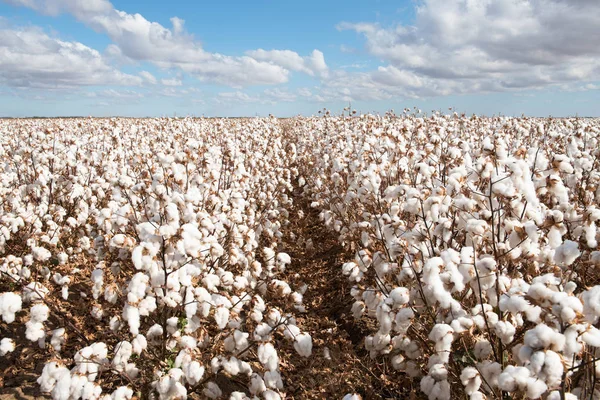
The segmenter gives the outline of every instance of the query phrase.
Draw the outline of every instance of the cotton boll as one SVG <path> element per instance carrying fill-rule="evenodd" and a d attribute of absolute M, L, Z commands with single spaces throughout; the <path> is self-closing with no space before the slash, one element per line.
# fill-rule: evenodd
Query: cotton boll
<path fill-rule="evenodd" d="M 140 321 L 140 312 L 138 308 L 133 306 L 129 304 L 126 304 L 123 311 L 123 319 L 128 322 L 129 327 L 130 331 L 133 335 L 137 335 L 139 333 Z"/>
<path fill-rule="evenodd" d="M 259 360 L 264 367 L 269 371 L 273 371 L 277 369 L 279 363 L 279 359 L 277 353 L 275 349 L 271 343 L 265 343 L 258 346 L 258 352 L 257 350 Z"/>
<path fill-rule="evenodd" d="M 140 355 L 144 349 L 145 350 L 147 347 L 147 341 L 146 339 L 143 335 L 139 334 L 131 341 L 132 346 L 132 350 L 134 354 Z"/>
<path fill-rule="evenodd" d="M 124 371 L 126 365 L 130 358 L 133 353 L 133 347 L 131 343 L 126 341 L 123 341 L 118 343 L 115 347 L 115 354 L 112 363 L 117 371 Z"/>
<path fill-rule="evenodd" d="M 3 321 L 9 324 L 15 320 L 15 314 L 21 310 L 22 303 L 21 296 L 15 293 L 11 292 L 6 292 L 1 294 L 0 295 L 0 313 L 2 316 Z"/>
<path fill-rule="evenodd" d="M 217 399 L 221 397 L 222 396 L 222 392 L 218 385 L 214 382 L 210 381 L 212 382 L 208 382 L 204 390 L 203 389 L 203 394 L 207 397 L 211 399 Z"/>
<path fill-rule="evenodd" d="M 595 324 L 598 320 L 600 316 L 600 285 L 594 287 L 582 293 L 583 309 L 583 313 L 587 321 Z"/>
<path fill-rule="evenodd" d="M 9 353 L 15 350 L 15 343 L 13 339 L 9 338 L 3 338 L 0 342 L 0 356 L 4 356 Z"/>
<path fill-rule="evenodd" d="M 245 393 L 241 392 L 232 392 L 229 398 L 229 400 L 250 400 L 250 399 Z"/>
<path fill-rule="evenodd" d="M 229 321 L 230 311 L 225 307 L 218 307 L 216 308 L 214 318 L 216 323 L 220 330 L 223 330 L 226 326 Z"/>
<path fill-rule="evenodd" d="M 541 380 L 533 378 L 528 378 L 527 383 L 527 387 L 526 391 L 527 397 L 531 399 L 535 399 L 539 398 L 546 392 L 548 388 L 546 384 Z"/>
<path fill-rule="evenodd" d="M 205 370 L 200 364 L 200 363 L 196 361 L 192 361 L 184 366 L 183 369 L 186 381 L 191 385 L 194 386 L 201 380 Z"/>
<path fill-rule="evenodd" d="M 401 306 L 407 304 L 410 299 L 410 293 L 408 289 L 403 287 L 397 287 L 392 290 L 389 295 L 388 299 L 390 299 L 392 304 L 391 305 L 393 309 Z"/>
<path fill-rule="evenodd" d="M 567 240 L 555 249 L 554 260 L 556 264 L 562 267 L 567 267 L 571 265 L 581 254 L 578 247 L 578 243 L 573 241 Z"/>
<path fill-rule="evenodd" d="M 44 325 L 40 322 L 33 320 L 29 320 L 31 321 L 26 322 L 26 337 L 29 341 L 35 342 L 45 337 Z"/>
<path fill-rule="evenodd" d="M 474 349 L 474 353 L 475 357 L 479 360 L 483 360 L 487 358 L 492 354 L 493 350 L 492 346 L 488 340 L 484 339 L 479 339 L 475 344 Z"/>
<path fill-rule="evenodd" d="M 56 352 L 60 352 L 62 348 L 62 346 L 65 342 L 66 341 L 65 328 L 58 328 L 58 329 L 51 331 L 52 336 L 51 337 L 50 343 L 53 348 Z"/>
<path fill-rule="evenodd" d="M 498 321 L 494 328 L 496 333 L 501 339 L 503 344 L 508 344 L 512 342 L 514 338 L 516 332 L 516 328 L 510 323 L 506 321 Z"/>
<path fill-rule="evenodd" d="M 52 255 L 50 251 L 45 248 L 41 247 L 33 247 L 32 250 L 32 254 L 35 260 L 41 262 L 48 261 L 46 260 L 50 259 Z"/>
<path fill-rule="evenodd" d="M 133 390 L 125 386 L 122 386 L 118 388 L 111 394 L 111 400 L 131 400 L 131 399 L 133 395 Z"/>
<path fill-rule="evenodd" d="M 298 354 L 304 357 L 309 357 L 312 352 L 312 340 L 311 336 L 305 333 L 303 333 L 296 336 L 295 340 L 294 347 Z"/>
<path fill-rule="evenodd" d="M 272 390 L 267 390 L 262 393 L 264 400 L 281 400 L 281 396 L 276 392 Z"/>
<path fill-rule="evenodd" d="M 463 369 L 460 377 L 462 383 L 465 387 L 465 391 L 468 396 L 478 391 L 481 385 L 482 381 L 478 371 L 472 367 L 468 367 Z"/>
<path fill-rule="evenodd" d="M 250 379 L 250 384 L 249 389 L 251 394 L 255 394 L 254 395 L 263 393 L 266 389 L 266 386 L 263 379 L 259 374 L 255 373 L 253 373 Z"/>
<path fill-rule="evenodd" d="M 264 381 L 266 385 L 268 388 L 277 389 L 283 389 L 283 383 L 281 377 L 281 375 L 276 371 L 272 370 L 270 371 L 266 371 L 264 374 Z"/>
<path fill-rule="evenodd" d="M 353 393 L 355 394 L 346 394 L 343 398 L 343 400 L 362 400 L 362 398 L 359 394 Z"/>

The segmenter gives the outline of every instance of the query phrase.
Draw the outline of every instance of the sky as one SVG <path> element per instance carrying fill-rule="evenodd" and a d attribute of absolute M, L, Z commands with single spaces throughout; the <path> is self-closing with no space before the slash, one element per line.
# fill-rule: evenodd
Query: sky
<path fill-rule="evenodd" d="M 425 112 L 436 110 L 485 115 L 600 116 L 600 0 L 351 0 L 291 1 L 259 0 L 186 1 L 98 0 L 0 0 L 0 117 L 49 116 L 248 116 L 273 114 L 277 116 L 312 115 L 325 108 L 339 114 L 347 105 L 362 113 L 418 107 Z"/>

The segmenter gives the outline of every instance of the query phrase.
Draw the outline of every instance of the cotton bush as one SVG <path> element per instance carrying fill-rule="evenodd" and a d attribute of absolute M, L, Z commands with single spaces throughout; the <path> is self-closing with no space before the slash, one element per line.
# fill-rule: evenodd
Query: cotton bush
<path fill-rule="evenodd" d="M 208 398 L 285 398 L 287 382 L 281 368 L 282 357 L 310 358 L 313 352 L 313 336 L 302 326 L 303 296 L 312 283 L 289 279 L 296 259 L 284 243 L 299 239 L 313 252 L 315 239 L 286 237 L 292 211 L 303 218 L 298 198 L 318 211 L 324 228 L 339 242 L 347 256 L 336 271 L 350 282 L 351 314 L 371 328 L 361 340 L 366 351 L 398 372 L 389 378 L 410 379 L 429 399 L 523 397 L 552 399 L 596 396 L 592 385 L 598 372 L 600 300 L 598 233 L 600 186 L 600 119 L 552 119 L 410 114 L 335 118 L 328 112 L 321 117 L 230 119 L 76 119 L 0 121 L 0 193 L 3 205 L 0 217 L 0 275 L 1 356 L 12 357 L 23 348 L 32 347 L 46 360 L 38 381 L 41 390 L 56 399 L 129 399 L 140 396 L 174 400 L 195 394 Z M 224 380 L 235 380 L 237 391 L 228 391 Z M 360 395 L 351 392 L 343 398 L 358 399 Z"/>

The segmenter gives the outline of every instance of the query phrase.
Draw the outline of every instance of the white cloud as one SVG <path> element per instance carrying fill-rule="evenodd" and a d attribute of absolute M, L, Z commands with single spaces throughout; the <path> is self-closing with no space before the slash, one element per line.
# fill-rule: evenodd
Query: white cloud
<path fill-rule="evenodd" d="M 271 100 L 275 102 L 293 102 L 297 99 L 296 95 L 287 91 L 282 90 L 278 88 L 272 89 L 267 89 L 263 92 L 267 99 Z"/>
<path fill-rule="evenodd" d="M 146 71 L 141 71 L 139 74 L 145 81 L 153 85 L 157 83 L 157 80 L 150 72 Z"/>
<path fill-rule="evenodd" d="M 161 79 L 161 84 L 167 86 L 173 86 L 171 87 L 177 86 L 181 86 L 182 84 L 182 83 L 181 79 L 175 78 L 172 78 L 168 79 Z"/>
<path fill-rule="evenodd" d="M 280 84 L 288 81 L 290 67 L 270 60 L 261 60 L 247 56 L 235 57 L 204 51 L 199 41 L 185 31 L 183 19 L 175 17 L 171 18 L 172 28 L 167 28 L 156 22 L 149 21 L 139 14 L 131 14 L 118 10 L 107 0 L 78 1 L 74 0 L 3 0 L 12 4 L 24 6 L 49 15 L 55 15 L 66 12 L 71 14 L 80 21 L 98 32 L 106 34 L 113 42 L 107 50 L 107 54 L 116 59 L 127 59 L 140 62 L 151 62 L 162 68 L 178 68 L 204 81 L 210 81 L 238 88 L 249 85 Z M 322 53 L 315 49 L 311 55 L 302 59 L 304 66 L 301 71 L 308 73 L 326 73 L 326 67 Z"/>
<path fill-rule="evenodd" d="M 424 0 L 416 8 L 416 18 L 413 25 L 400 25 L 388 28 L 370 23 L 342 23 L 337 26 L 341 30 L 352 29 L 366 38 L 366 48 L 369 53 L 390 64 L 371 72 L 368 77 L 356 75 L 352 78 L 364 85 L 379 84 L 381 90 L 393 94 L 395 89 L 387 90 L 386 85 L 403 89 L 399 92 L 409 96 L 425 96 L 435 94 L 496 91 L 543 87 L 556 84 L 596 80 L 600 77 L 600 31 L 597 27 L 600 16 L 600 3 L 594 1 L 534 0 Z"/>
<path fill-rule="evenodd" d="M 233 92 L 224 92 L 218 93 L 217 98 L 215 99 L 217 103 L 221 104 L 240 103 L 258 103 L 262 102 L 258 97 L 252 96 L 244 92 L 240 91 Z"/>
<path fill-rule="evenodd" d="M 247 55 L 257 60 L 271 63 L 293 71 L 303 72 L 311 76 L 317 76 L 326 77 L 328 73 L 328 69 L 322 52 L 315 49 L 309 56 L 301 57 L 298 53 L 288 50 L 269 50 L 259 49 L 246 52 Z"/>
<path fill-rule="evenodd" d="M 65 41 L 51 37 L 38 28 L 29 27 L 23 28 L 0 27 L 0 83 L 7 86 L 20 87 L 34 87 L 50 89 L 57 89 L 70 88 L 78 86 L 105 85 L 113 85 L 134 86 L 141 85 L 143 81 L 141 77 L 126 74 L 107 64 L 99 52 L 78 42 Z"/>

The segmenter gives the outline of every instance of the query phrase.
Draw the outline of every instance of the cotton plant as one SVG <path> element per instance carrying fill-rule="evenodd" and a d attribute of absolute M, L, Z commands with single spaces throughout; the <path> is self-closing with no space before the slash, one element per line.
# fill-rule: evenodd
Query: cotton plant
<path fill-rule="evenodd" d="M 598 132 L 593 119 L 585 134 L 570 135 L 578 121 L 444 116 L 436 113 L 431 116 L 407 115 L 403 118 L 364 116 L 331 124 L 331 117 L 314 118 L 296 130 L 300 143 L 296 148 L 304 157 L 302 176 L 304 192 L 320 212 L 322 222 L 354 256 L 339 267 L 352 284 L 353 317 L 374 319 L 377 330 L 366 335 L 363 343 L 372 357 L 388 357 L 392 367 L 419 379 L 422 391 L 430 398 L 447 398 L 457 390 L 473 398 L 495 397 L 504 393 L 521 393 L 534 399 L 558 391 L 564 395 L 589 391 L 589 382 L 578 382 L 567 388 L 561 383 L 585 369 L 588 353 L 595 357 L 594 287 L 584 277 L 596 263 L 596 207 L 599 197 L 597 159 Z M 453 353 L 469 366 L 460 367 L 452 362 Z M 475 342 L 474 353 L 466 352 L 465 344 Z M 538 343 L 538 334 L 555 341 Z M 445 325 L 446 337 L 438 332 Z"/>
<path fill-rule="evenodd" d="M 266 398 L 280 398 L 286 391 L 278 368 L 254 371 L 251 362 L 258 346 L 275 346 L 282 337 L 300 357 L 309 357 L 313 349 L 311 335 L 296 325 L 295 314 L 303 313 L 302 294 L 285 280 L 285 269 L 293 261 L 283 248 L 283 228 L 289 221 L 293 172 L 288 165 L 296 155 L 283 139 L 281 125 L 273 118 L 240 121 L 210 120 L 77 120 L 41 121 L 39 126 L 26 121 L 1 128 L 21 132 L 21 138 L 3 134 L 1 152 L 14 154 L 0 172 L 2 197 L 8 199 L 0 223 L 0 247 L 8 254 L 0 260 L 1 282 L 10 286 L 0 294 L 0 310 L 4 324 L 25 324 L 26 336 L 33 344 L 51 349 L 40 383 L 42 390 L 57 398 L 102 398 L 129 399 L 143 387 L 161 398 L 184 398 L 190 389 L 215 398 L 223 395 L 216 376 L 244 376 L 251 390 L 253 373 L 265 380 L 265 389 L 255 393 Z M 79 326 L 81 319 L 102 333 L 102 342 L 91 343 Z M 2 338 L 2 355 L 16 351 L 13 337 Z M 226 345 L 213 347 L 212 359 L 202 356 L 214 340 Z M 265 257 L 262 242 L 275 253 L 272 260 Z"/>

